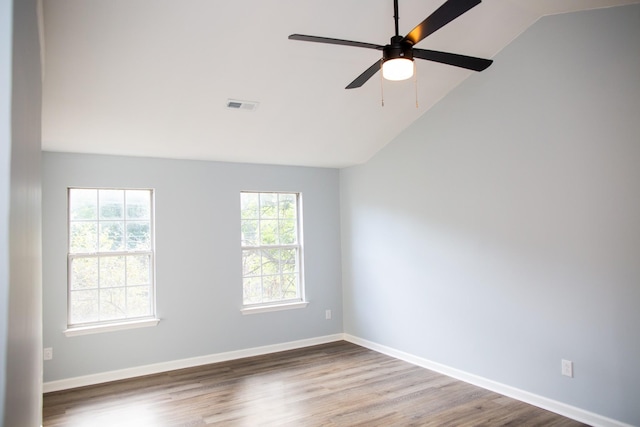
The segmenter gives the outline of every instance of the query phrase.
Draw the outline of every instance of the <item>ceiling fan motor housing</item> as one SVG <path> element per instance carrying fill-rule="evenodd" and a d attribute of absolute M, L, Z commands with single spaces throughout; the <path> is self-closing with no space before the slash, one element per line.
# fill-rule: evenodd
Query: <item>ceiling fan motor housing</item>
<path fill-rule="evenodd" d="M 413 60 L 413 55 L 412 44 L 406 40 L 403 41 L 403 36 L 395 36 L 391 38 L 391 43 L 383 47 L 383 62 L 394 59 L 402 58 L 406 59 Z"/>

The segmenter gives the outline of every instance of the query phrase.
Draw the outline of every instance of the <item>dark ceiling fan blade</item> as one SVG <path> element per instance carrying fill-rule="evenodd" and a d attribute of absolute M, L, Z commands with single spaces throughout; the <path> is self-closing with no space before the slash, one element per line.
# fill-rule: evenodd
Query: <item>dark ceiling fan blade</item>
<path fill-rule="evenodd" d="M 413 48 L 413 54 L 414 58 L 418 58 L 450 65 L 476 71 L 482 71 L 492 64 L 493 60 L 486 59 L 462 55 L 444 52 L 421 49 Z"/>
<path fill-rule="evenodd" d="M 404 39 L 415 45 L 426 37 L 444 26 L 477 5 L 481 3 L 481 0 L 448 0 L 423 21 L 406 35 Z"/>
<path fill-rule="evenodd" d="M 323 37 L 305 35 L 297 34 L 291 34 L 287 39 L 294 40 L 323 43 L 328 44 L 332 44 L 366 48 L 381 50 L 385 47 L 379 45 L 368 43 L 353 41 L 338 39 Z"/>
<path fill-rule="evenodd" d="M 381 59 L 376 61 L 373 65 L 366 70 L 344 89 L 351 89 L 360 87 L 370 79 L 375 73 L 379 71 L 382 65 L 383 60 Z"/>

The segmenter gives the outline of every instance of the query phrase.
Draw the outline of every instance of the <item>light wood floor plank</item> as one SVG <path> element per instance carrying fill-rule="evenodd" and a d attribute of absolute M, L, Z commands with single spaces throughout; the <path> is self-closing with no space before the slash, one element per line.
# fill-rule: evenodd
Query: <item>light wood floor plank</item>
<path fill-rule="evenodd" d="M 93 386 L 44 394 L 43 427 L 125 426 L 156 427 L 220 425 L 229 426 L 542 426 L 571 427 L 584 425 L 558 415 L 352 344 L 343 341 L 279 353 L 225 362 Z"/>

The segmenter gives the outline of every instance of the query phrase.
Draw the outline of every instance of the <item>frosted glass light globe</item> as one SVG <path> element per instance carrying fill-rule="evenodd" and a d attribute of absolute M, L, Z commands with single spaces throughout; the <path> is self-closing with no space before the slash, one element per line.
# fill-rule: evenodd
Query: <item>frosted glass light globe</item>
<path fill-rule="evenodd" d="M 397 81 L 408 79 L 413 76 L 414 66 L 413 61 L 409 59 L 403 58 L 396 58 L 394 59 L 388 60 L 383 63 L 382 68 L 383 77 L 388 80 Z"/>

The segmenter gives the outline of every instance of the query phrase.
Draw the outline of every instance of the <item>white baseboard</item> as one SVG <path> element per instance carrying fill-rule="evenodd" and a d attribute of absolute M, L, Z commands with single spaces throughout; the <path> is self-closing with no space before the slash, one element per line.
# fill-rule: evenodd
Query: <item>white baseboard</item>
<path fill-rule="evenodd" d="M 595 427 L 632 427 L 631 425 L 557 401 L 500 383 L 444 365 L 401 351 L 344 333 L 344 340 L 410 363 L 495 392 L 541 408 Z"/>
<path fill-rule="evenodd" d="M 83 376 L 47 382 L 43 383 L 43 392 L 46 393 L 125 379 L 164 372 L 243 358 L 296 349 L 326 343 L 343 340 L 345 336 L 342 333 L 331 335 L 283 343 L 202 356 L 130 368 Z"/>

